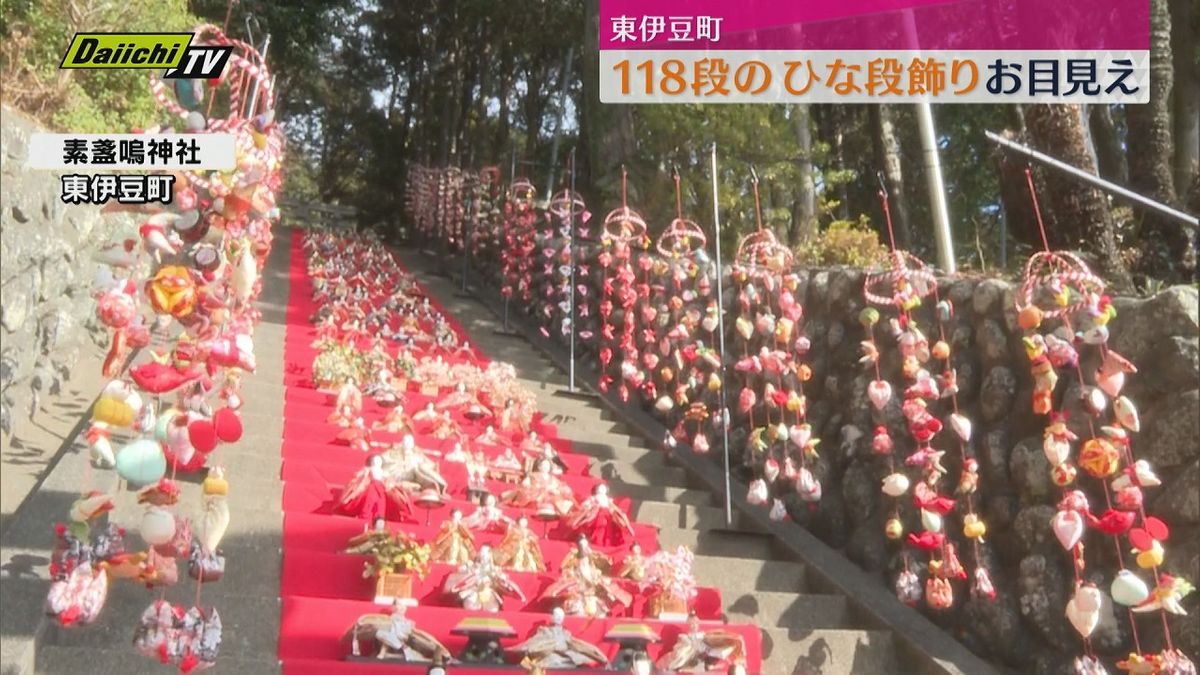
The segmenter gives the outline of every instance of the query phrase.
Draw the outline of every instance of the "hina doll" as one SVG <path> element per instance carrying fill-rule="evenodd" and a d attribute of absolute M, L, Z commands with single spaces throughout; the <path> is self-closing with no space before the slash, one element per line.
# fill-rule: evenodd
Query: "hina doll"
<path fill-rule="evenodd" d="M 384 456 L 384 467 L 387 474 L 394 479 L 405 483 L 418 485 L 420 489 L 434 489 L 444 495 L 449 485 L 441 475 L 436 462 L 426 456 L 425 452 L 416 446 L 414 438 L 410 434 L 404 436 L 400 444 L 393 446 Z"/>
<path fill-rule="evenodd" d="M 593 494 L 578 505 L 567 517 L 566 524 L 574 533 L 585 536 L 600 546 L 618 546 L 633 538 L 634 531 L 627 515 L 614 503 L 609 495 L 607 485 L 600 483 L 593 490 Z"/>
<path fill-rule="evenodd" d="M 493 560 L 490 546 L 482 545 L 474 560 L 461 565 L 458 570 L 447 577 L 443 590 L 447 593 L 458 597 L 464 609 L 475 611 L 497 612 L 502 608 L 504 596 L 511 596 L 523 601 L 527 600 L 524 593 Z"/>
<path fill-rule="evenodd" d="M 565 613 L 561 608 L 556 607 L 551 611 L 551 624 L 538 627 L 534 634 L 524 642 L 511 648 L 511 651 L 524 654 L 528 663 L 536 667 L 570 669 L 595 665 L 606 665 L 608 661 L 605 655 L 598 647 L 574 637 L 563 625 Z"/>
<path fill-rule="evenodd" d="M 518 487 L 503 494 L 500 500 L 505 504 L 521 508 L 536 508 L 543 504 L 552 505 L 559 516 L 567 516 L 575 505 L 574 494 L 568 485 L 563 482 L 552 473 L 552 462 L 543 458 L 536 462 L 534 471 L 527 474 Z"/>
<path fill-rule="evenodd" d="M 464 523 L 470 530 L 497 533 L 505 532 L 511 527 L 512 521 L 497 504 L 495 496 L 489 493 L 483 496 L 480 504 L 470 516 L 464 519 Z"/>
<path fill-rule="evenodd" d="M 551 472 L 556 475 L 560 475 L 564 473 L 567 467 L 553 446 L 548 442 L 538 442 L 536 435 L 530 435 L 535 443 L 523 443 L 521 447 L 526 459 L 527 471 L 533 471 L 540 460 L 548 460 L 551 464 Z"/>
<path fill-rule="evenodd" d="M 354 449 L 368 452 L 372 446 L 371 435 L 370 430 L 366 428 L 365 420 L 361 417 L 356 417 L 353 421 L 339 432 L 335 438 L 337 442 L 345 444 Z"/>
<path fill-rule="evenodd" d="M 614 581 L 605 576 L 605 569 L 598 562 L 588 548 L 583 546 L 586 542 L 581 542 L 576 557 L 569 563 L 564 559 L 561 577 L 545 589 L 541 597 L 556 599 L 567 613 L 595 618 L 608 616 L 615 604 L 630 607 L 633 597 Z"/>
<path fill-rule="evenodd" d="M 615 576 L 622 579 L 627 579 L 641 584 L 647 578 L 647 561 L 642 551 L 640 544 L 634 542 L 630 548 L 629 552 L 623 560 L 620 567 Z"/>
<path fill-rule="evenodd" d="M 404 488 L 385 473 L 381 455 L 371 455 L 368 459 L 366 466 L 358 471 L 344 487 L 341 495 L 335 505 L 335 512 L 361 517 L 371 522 L 390 517 L 394 520 L 403 520 L 410 519 L 412 515 L 412 503 Z"/>
<path fill-rule="evenodd" d="M 498 417 L 498 425 L 501 430 L 507 433 L 526 433 L 528 430 L 528 424 L 527 417 L 512 398 L 506 400 L 504 405 Z"/>
<path fill-rule="evenodd" d="M 341 386 L 338 392 L 335 405 L 335 410 L 328 416 L 327 421 L 331 424 L 343 427 L 348 427 L 360 416 L 362 408 L 362 394 L 358 387 L 355 378 L 351 378 Z"/>
<path fill-rule="evenodd" d="M 416 627 L 416 623 L 406 617 L 406 605 L 398 599 L 393 605 L 391 615 L 375 613 L 365 615 L 359 618 L 349 631 L 352 654 L 356 656 L 361 655 L 361 639 L 374 640 L 378 645 L 377 659 L 386 659 L 393 658 L 406 662 L 427 662 L 438 660 L 449 662 L 451 653 L 431 634 Z"/>
<path fill-rule="evenodd" d="M 515 523 L 509 527 L 504 537 L 497 547 L 494 556 L 497 563 L 503 567 L 519 572 L 545 572 L 546 568 L 537 535 L 528 528 L 528 519 L 522 515 Z"/>
<path fill-rule="evenodd" d="M 475 545 L 473 535 L 463 522 L 462 513 L 459 509 L 454 509 L 449 520 L 443 523 L 440 530 L 431 543 L 430 549 L 430 560 L 434 562 L 458 565 L 464 564 L 470 560 L 475 553 Z"/>
<path fill-rule="evenodd" d="M 520 480 L 523 468 L 521 462 L 518 460 L 511 447 L 506 447 L 502 453 L 497 457 L 489 462 L 489 474 L 494 478 L 501 481 L 514 483 Z"/>
<path fill-rule="evenodd" d="M 380 406 L 388 408 L 396 408 L 404 399 L 403 395 L 396 388 L 394 373 L 387 364 L 387 359 L 384 359 L 383 364 L 374 372 L 374 377 L 365 390 Z"/>
<path fill-rule="evenodd" d="M 724 663 L 745 665 L 746 649 L 741 636 L 723 629 L 701 630 L 698 618 L 693 613 L 688 620 L 688 631 L 679 634 L 672 648 L 661 655 L 656 664 L 658 668 L 670 672 L 697 669 L 705 670 L 715 665 Z"/>
<path fill-rule="evenodd" d="M 503 441 L 492 425 L 488 425 L 483 433 L 475 438 L 475 443 L 486 446 L 497 446 Z"/>
<path fill-rule="evenodd" d="M 560 566 L 563 571 L 573 571 L 585 560 L 606 575 L 613 567 L 612 559 L 603 553 L 594 550 L 586 537 L 581 537 L 573 548 L 564 556 Z"/>
<path fill-rule="evenodd" d="M 476 420 L 492 415 L 491 411 L 479 400 L 477 394 L 468 391 L 466 385 L 461 382 L 456 385 L 454 393 L 446 397 L 437 404 L 436 408 L 443 411 L 460 410 L 467 419 Z"/>
<path fill-rule="evenodd" d="M 384 431 L 390 433 L 412 433 L 412 421 L 401 405 L 390 408 L 382 420 L 377 420 L 373 425 L 373 429 L 377 431 Z"/>
<path fill-rule="evenodd" d="M 445 455 L 443 459 L 448 462 L 463 464 L 467 464 L 470 456 L 464 449 L 461 442 L 456 442 L 452 450 Z"/>

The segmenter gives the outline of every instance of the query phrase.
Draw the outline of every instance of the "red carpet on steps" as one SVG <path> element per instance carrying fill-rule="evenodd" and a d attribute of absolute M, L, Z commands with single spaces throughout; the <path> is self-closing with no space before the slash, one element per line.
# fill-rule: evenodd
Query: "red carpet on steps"
<path fill-rule="evenodd" d="M 360 615 L 388 610 L 372 603 L 374 584 L 360 575 L 365 557 L 340 554 L 350 536 L 363 532 L 363 520 L 334 514 L 331 507 L 345 481 L 364 464 L 364 453 L 334 442 L 338 429 L 325 421 L 332 409 L 331 397 L 314 389 L 310 381 L 316 331 L 308 319 L 316 309 L 302 245 L 304 237 L 297 231 L 292 248 L 285 353 L 285 417 L 282 452 L 284 531 L 281 585 L 282 611 L 279 656 L 286 674 L 378 672 L 383 666 L 344 661 L 350 645 L 341 638 Z M 536 598 L 559 575 L 561 559 L 572 546 L 572 537 L 554 525 L 540 544 L 549 569 L 543 574 L 509 573 L 528 598 L 525 603 L 509 598 L 501 615 L 519 634 L 504 646 L 520 643 L 548 619 L 548 608 Z M 449 632 L 468 613 L 440 594 L 442 583 L 453 568 L 435 564 L 413 591 L 420 604 L 408 610 L 408 616 L 457 654 L 466 640 Z M 634 605 L 605 620 L 568 617 L 565 625 L 578 637 L 601 647 L 611 658 L 617 646 L 601 640 L 611 625 L 633 619 L 655 627 L 663 642 L 650 648 L 652 657 L 671 645 L 683 626 L 646 619 L 645 600 L 631 583 L 625 588 L 635 595 Z M 422 509 L 417 509 L 418 523 L 391 524 L 428 543 L 453 507 L 468 515 L 475 509 L 465 493 L 465 466 L 442 461 L 440 470 L 451 486 L 446 505 L 432 511 L 428 526 Z M 588 494 L 597 480 L 587 474 L 588 458 L 571 454 L 571 442 L 558 438 L 555 427 L 538 420 L 533 428 L 558 449 L 568 468 L 563 477 L 579 496 Z M 722 603 L 718 589 L 700 588 L 693 605 L 702 620 L 720 620 Z M 748 651 L 748 671 L 757 672 L 761 662 L 761 638 L 756 626 L 734 625 L 726 627 L 743 635 Z M 658 549 L 656 527 L 635 523 L 636 539 L 647 554 Z M 432 399 L 417 392 L 414 383 L 407 394 L 406 412 L 416 412 Z M 417 435 L 418 446 L 446 452 L 454 443 Z M 368 425 L 383 416 L 384 410 L 364 396 L 364 417 Z M 425 665 L 401 666 L 389 661 L 388 672 L 425 673 Z M 619 563 L 628 547 L 598 548 Z M 450 673 L 495 673 L 495 670 L 453 666 Z M 498 543 L 500 534 L 477 533 L 477 543 Z M 475 424 L 460 418 L 464 430 L 483 431 Z M 496 494 L 511 486 L 496 482 L 488 487 Z M 628 512 L 631 503 L 616 494 L 618 505 Z M 466 335 L 449 314 L 445 314 L 462 338 Z M 399 440 L 399 436 L 376 435 L 375 440 Z M 488 360 L 476 351 L 474 359 L 483 366 Z M 515 518 L 522 510 L 505 508 Z"/>

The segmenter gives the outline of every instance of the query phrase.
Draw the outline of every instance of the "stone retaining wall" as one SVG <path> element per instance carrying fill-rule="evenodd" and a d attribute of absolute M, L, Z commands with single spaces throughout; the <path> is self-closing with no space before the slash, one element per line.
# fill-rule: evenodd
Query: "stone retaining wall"
<path fill-rule="evenodd" d="M 3 154 L 0 208 L 0 398 L 6 440 L 36 408 L 48 405 L 70 378 L 82 355 L 95 353 L 95 343 L 106 343 L 106 334 L 95 319 L 90 288 L 99 267 L 90 257 L 97 248 L 111 239 L 116 229 L 129 226 L 129 217 L 116 215 L 102 216 L 98 207 L 62 204 L 59 172 L 27 169 L 28 135 L 40 129 L 32 119 L 5 106 L 0 125 L 0 150 Z"/>

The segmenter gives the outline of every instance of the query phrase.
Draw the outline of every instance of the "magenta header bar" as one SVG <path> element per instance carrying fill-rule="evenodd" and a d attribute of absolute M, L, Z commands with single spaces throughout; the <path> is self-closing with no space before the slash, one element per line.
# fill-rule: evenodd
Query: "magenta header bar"
<path fill-rule="evenodd" d="M 1149 50 L 1149 0 L 623 0 L 600 0 L 600 49 L 605 50 L 653 49 L 702 50 L 1121 50 Z"/>

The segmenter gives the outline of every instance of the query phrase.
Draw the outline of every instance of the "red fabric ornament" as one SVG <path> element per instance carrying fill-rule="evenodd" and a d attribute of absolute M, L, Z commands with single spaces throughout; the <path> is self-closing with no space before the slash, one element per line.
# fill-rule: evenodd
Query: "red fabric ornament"
<path fill-rule="evenodd" d="M 188 435 L 191 443 L 198 453 L 206 454 L 214 450 L 217 444 L 218 435 L 213 421 L 201 419 L 191 422 L 188 426 Z"/>
<path fill-rule="evenodd" d="M 215 412 L 213 417 L 212 424 L 215 430 L 215 434 L 222 442 L 231 443 L 237 442 L 243 436 L 243 426 L 238 413 L 228 408 L 223 408 Z"/>

